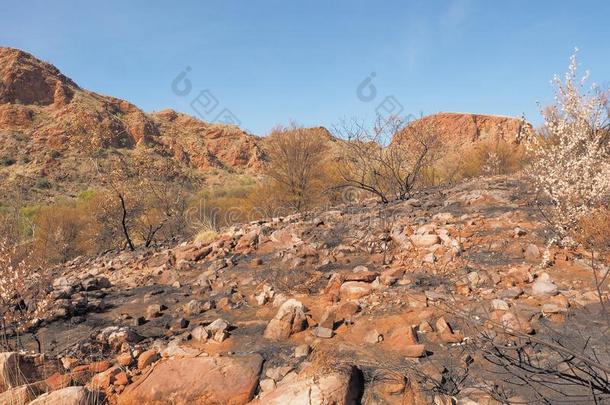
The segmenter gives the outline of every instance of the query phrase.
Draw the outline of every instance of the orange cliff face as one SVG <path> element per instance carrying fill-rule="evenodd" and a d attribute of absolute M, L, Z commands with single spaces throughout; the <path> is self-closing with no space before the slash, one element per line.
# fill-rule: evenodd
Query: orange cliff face
<path fill-rule="evenodd" d="M 484 141 L 496 141 L 501 140 L 511 144 L 519 144 L 524 131 L 526 127 L 532 126 L 519 118 L 506 116 L 465 113 L 442 112 L 423 117 L 410 123 L 409 126 L 416 126 L 433 127 L 446 142 L 455 145 L 461 145 L 472 144 Z"/>

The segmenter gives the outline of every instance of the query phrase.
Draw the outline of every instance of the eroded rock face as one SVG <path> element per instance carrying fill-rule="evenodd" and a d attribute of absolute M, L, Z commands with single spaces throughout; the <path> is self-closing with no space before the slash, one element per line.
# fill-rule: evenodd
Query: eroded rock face
<path fill-rule="evenodd" d="M 126 389 L 118 398 L 118 405 L 138 405 L 142 404 L 159 405 L 170 403 L 177 405 L 196 405 L 219 404 L 235 405 L 244 404 L 251 400 L 254 395 L 258 382 L 263 360 L 260 354 L 236 357 L 202 357 L 178 359 L 171 359 L 158 363 Z"/>
<path fill-rule="evenodd" d="M 37 380 L 38 379 L 38 375 L 34 367 L 32 359 L 26 357 L 16 352 L 5 352 L 0 354 L 0 393 L 8 390 Z"/>
<path fill-rule="evenodd" d="M 29 104 L 35 104 L 46 105 L 56 103 L 64 103 L 70 100 L 73 90 L 79 88 L 76 84 L 60 73 L 58 69 L 51 65 L 40 61 L 28 53 L 12 48 L 0 48 L 0 103 Z"/>
<path fill-rule="evenodd" d="M 281 305 L 275 317 L 270 321 L 265 330 L 264 335 L 266 338 L 275 340 L 286 339 L 294 333 L 299 332 L 305 329 L 307 325 L 307 322 L 305 314 L 306 308 L 301 302 L 294 299 L 289 299 Z"/>
<path fill-rule="evenodd" d="M 413 122 L 410 126 L 423 126 L 432 125 L 438 129 L 440 135 L 449 141 L 456 145 L 461 143 L 474 142 L 485 140 L 491 140 L 502 139 L 510 143 L 517 143 L 525 125 L 521 119 L 513 117 L 493 115 L 462 113 L 443 112 L 424 117 Z"/>

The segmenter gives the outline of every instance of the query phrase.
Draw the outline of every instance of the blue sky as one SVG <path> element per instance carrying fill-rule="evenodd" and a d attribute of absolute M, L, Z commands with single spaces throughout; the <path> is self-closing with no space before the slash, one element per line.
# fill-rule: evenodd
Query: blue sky
<path fill-rule="evenodd" d="M 539 122 L 537 101 L 547 103 L 553 98 L 550 80 L 555 73 L 565 72 L 572 49 L 579 47 L 579 60 L 598 84 L 610 81 L 610 1 L 479 1 L 469 0 L 427 1 L 192 1 L 174 2 L 148 1 L 1 1 L 0 6 L 0 45 L 21 48 L 55 65 L 84 88 L 129 100 L 148 112 L 170 107 L 196 116 L 191 104 L 195 98 L 197 110 L 204 119 L 213 120 L 227 108 L 244 128 L 261 135 L 277 124 L 287 124 L 291 119 L 305 126 L 324 125 L 329 127 L 343 118 L 372 119 L 379 104 L 392 95 L 403 114 L 427 114 L 439 111 L 460 111 L 509 115 L 524 115 L 533 122 Z M 187 67 L 192 90 L 183 96 L 172 91 L 172 80 Z M 358 86 L 373 73 L 374 98 L 367 85 L 365 97 L 358 97 Z M 210 97 L 201 99 L 204 89 Z M 216 101 L 205 106 L 205 99 Z"/>

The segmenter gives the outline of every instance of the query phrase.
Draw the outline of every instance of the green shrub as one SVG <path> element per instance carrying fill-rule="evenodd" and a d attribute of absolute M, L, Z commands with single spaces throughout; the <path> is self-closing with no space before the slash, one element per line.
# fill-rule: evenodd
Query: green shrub
<path fill-rule="evenodd" d="M 96 196 L 96 191 L 93 189 L 88 189 L 83 191 L 78 194 L 78 200 L 86 202 L 91 200 L 92 198 Z"/>

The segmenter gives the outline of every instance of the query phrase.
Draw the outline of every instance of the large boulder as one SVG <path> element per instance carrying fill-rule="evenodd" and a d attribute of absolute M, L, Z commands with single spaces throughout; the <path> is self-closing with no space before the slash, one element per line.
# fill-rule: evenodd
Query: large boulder
<path fill-rule="evenodd" d="M 264 337 L 274 340 L 286 339 L 291 336 L 291 334 L 304 330 L 307 326 L 307 322 L 305 313 L 306 309 L 304 305 L 299 301 L 295 299 L 289 299 L 281 305 L 277 313 L 267 326 L 264 332 Z"/>
<path fill-rule="evenodd" d="M 274 390 L 265 393 L 257 400 L 252 402 L 251 405 L 283 405 L 287 404 L 296 405 L 352 405 L 359 404 L 363 390 L 363 380 L 360 371 L 354 367 L 348 372 L 338 372 L 320 376 L 301 379 L 294 382 L 288 382 L 280 385 Z"/>
<path fill-rule="evenodd" d="M 98 393 L 92 392 L 86 388 L 81 386 L 74 387 L 69 387 L 48 393 L 41 396 L 29 403 L 29 405 L 95 405 L 103 403 Z"/>
<path fill-rule="evenodd" d="M 35 384 L 30 385 L 24 385 L 14 388 L 12 388 L 0 394 L 0 404 L 18 405 L 22 405 L 29 404 L 40 392 L 40 388 Z"/>
<path fill-rule="evenodd" d="M 236 357 L 203 357 L 171 359 L 157 363 L 124 391 L 118 398 L 118 405 L 160 405 L 170 403 L 174 405 L 199 405 L 218 404 L 235 405 L 244 404 L 251 400 L 258 385 L 263 359 L 259 354 Z"/>
<path fill-rule="evenodd" d="M 6 391 L 9 389 L 33 382 L 39 379 L 37 372 L 32 359 L 21 355 L 15 352 L 5 352 L 0 354 L 0 392 Z"/>

